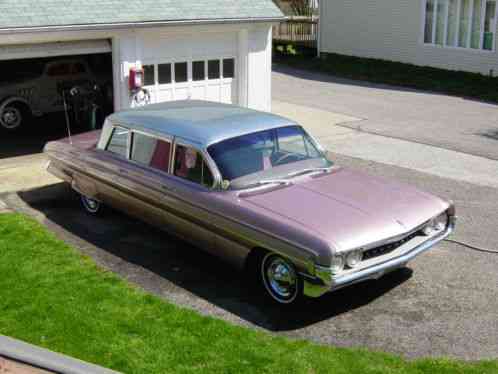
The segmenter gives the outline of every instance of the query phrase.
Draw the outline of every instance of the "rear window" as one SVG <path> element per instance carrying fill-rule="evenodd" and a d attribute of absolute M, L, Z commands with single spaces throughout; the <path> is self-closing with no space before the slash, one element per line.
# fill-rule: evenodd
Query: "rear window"
<path fill-rule="evenodd" d="M 129 130 L 121 127 L 115 127 L 112 134 L 109 142 L 107 146 L 106 150 L 114 154 L 127 158 L 127 154 L 128 138 Z"/>

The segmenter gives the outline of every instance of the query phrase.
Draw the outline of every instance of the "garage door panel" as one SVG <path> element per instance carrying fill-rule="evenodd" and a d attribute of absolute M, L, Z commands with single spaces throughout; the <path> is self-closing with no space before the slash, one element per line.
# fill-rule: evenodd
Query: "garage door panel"
<path fill-rule="evenodd" d="M 161 102 L 170 101 L 174 100 L 172 88 L 168 88 L 166 89 L 159 89 L 158 92 L 157 98 L 155 102 Z"/>
<path fill-rule="evenodd" d="M 174 93 L 174 100 L 186 100 L 190 98 L 190 92 L 189 87 L 184 87 L 180 88 L 175 88 Z"/>
<path fill-rule="evenodd" d="M 206 96 L 206 87 L 204 86 L 193 86 L 191 90 L 191 98 L 195 100 L 205 100 Z"/>
<path fill-rule="evenodd" d="M 214 101 L 217 102 L 221 101 L 221 90 L 219 85 L 208 85 L 207 89 L 206 100 L 210 101 Z"/>
<path fill-rule="evenodd" d="M 235 100 L 234 99 L 235 90 L 232 89 L 232 85 L 231 83 L 227 83 L 220 86 L 221 97 L 220 100 L 223 103 L 231 103 Z"/>

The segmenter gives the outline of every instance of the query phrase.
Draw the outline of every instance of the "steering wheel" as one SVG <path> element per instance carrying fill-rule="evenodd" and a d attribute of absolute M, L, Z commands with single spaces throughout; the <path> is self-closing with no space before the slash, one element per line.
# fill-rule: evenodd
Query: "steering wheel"
<path fill-rule="evenodd" d="M 293 157 L 297 160 L 295 161 L 302 159 L 302 155 L 301 155 L 297 153 L 286 153 L 278 158 L 275 162 L 276 165 L 278 165 L 288 158 Z"/>

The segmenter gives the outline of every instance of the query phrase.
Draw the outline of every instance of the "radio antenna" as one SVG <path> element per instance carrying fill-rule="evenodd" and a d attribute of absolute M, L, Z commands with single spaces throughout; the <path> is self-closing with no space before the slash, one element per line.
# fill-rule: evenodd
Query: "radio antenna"
<path fill-rule="evenodd" d="M 70 128 L 70 122 L 68 113 L 68 109 L 66 100 L 65 91 L 66 90 L 62 89 L 62 94 L 64 107 L 66 123 L 69 141 L 72 146 L 72 140 Z"/>

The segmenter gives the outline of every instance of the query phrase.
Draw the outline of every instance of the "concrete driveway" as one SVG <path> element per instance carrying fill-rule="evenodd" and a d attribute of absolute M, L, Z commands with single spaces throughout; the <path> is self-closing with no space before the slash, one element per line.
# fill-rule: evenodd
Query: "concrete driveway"
<path fill-rule="evenodd" d="M 498 160 L 498 106 L 468 99 L 424 92 L 414 90 L 337 78 L 327 75 L 275 65 L 274 69 L 272 91 L 275 100 L 317 108 L 358 118 L 361 120 L 350 123 L 345 122 L 341 125 L 364 131 L 436 146 Z"/>

